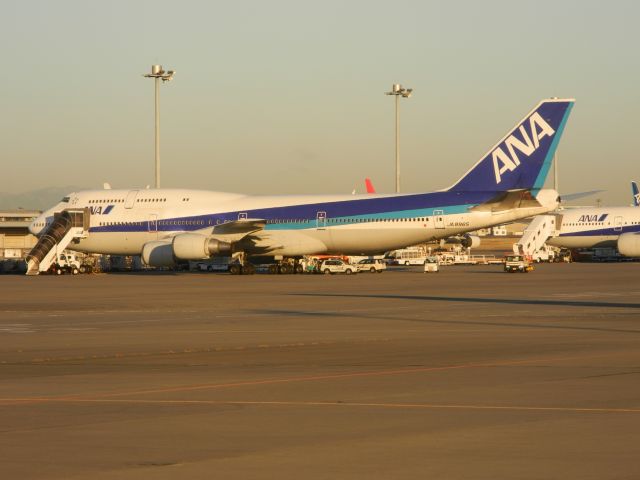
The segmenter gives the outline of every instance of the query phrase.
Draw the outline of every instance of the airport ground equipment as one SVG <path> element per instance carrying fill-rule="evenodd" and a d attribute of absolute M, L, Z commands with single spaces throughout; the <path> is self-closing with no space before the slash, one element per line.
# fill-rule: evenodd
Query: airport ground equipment
<path fill-rule="evenodd" d="M 535 256 L 538 251 L 547 250 L 545 243 L 548 239 L 557 235 L 558 226 L 561 221 L 561 215 L 537 215 L 531 222 L 525 230 L 520 240 L 512 246 L 514 254 L 521 255 Z"/>
<path fill-rule="evenodd" d="M 527 273 L 533 270 L 533 267 L 526 257 L 522 255 L 510 255 L 505 258 L 504 271 L 509 273 L 513 273 L 517 272 L 522 273 Z"/>
<path fill-rule="evenodd" d="M 75 240 L 81 239 L 87 236 L 89 228 L 89 208 L 81 209 L 67 209 L 55 214 L 51 222 L 46 229 L 39 237 L 38 241 L 26 258 L 27 266 L 27 275 L 38 275 L 39 273 L 48 271 L 51 266 L 61 253 Z"/>
<path fill-rule="evenodd" d="M 424 273 L 438 273 L 439 271 L 439 262 L 438 257 L 434 256 L 430 256 L 425 260 L 424 267 Z"/>

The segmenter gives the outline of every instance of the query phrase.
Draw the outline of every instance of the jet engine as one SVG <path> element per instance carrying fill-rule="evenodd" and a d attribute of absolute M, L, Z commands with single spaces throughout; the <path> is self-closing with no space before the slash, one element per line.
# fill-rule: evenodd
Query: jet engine
<path fill-rule="evenodd" d="M 215 255 L 223 255 L 231 253 L 231 244 L 227 242 L 223 242 L 211 237 L 195 233 L 185 233 L 177 235 L 173 238 L 172 247 L 174 257 L 181 260 L 199 260 L 208 258 Z"/>
<path fill-rule="evenodd" d="M 463 234 L 461 241 L 460 240 L 461 245 L 465 248 L 476 248 L 480 246 L 481 240 L 479 236 L 466 234 L 464 236 Z"/>
<path fill-rule="evenodd" d="M 640 257 L 640 234 L 630 233 L 624 233 L 619 236 L 617 243 L 617 248 L 620 254 L 629 257 Z"/>
<path fill-rule="evenodd" d="M 155 267 L 171 267 L 175 265 L 175 261 L 171 241 L 167 240 L 163 241 L 156 241 L 148 242 L 143 245 L 141 256 L 144 263 L 147 265 Z"/>
<path fill-rule="evenodd" d="M 172 267 L 179 261 L 206 259 L 215 255 L 231 255 L 231 243 L 220 241 L 214 238 L 199 234 L 193 233 L 185 233 L 177 235 L 172 239 L 155 241 L 145 243 L 142 250 L 142 259 L 145 264 L 155 267 Z"/>

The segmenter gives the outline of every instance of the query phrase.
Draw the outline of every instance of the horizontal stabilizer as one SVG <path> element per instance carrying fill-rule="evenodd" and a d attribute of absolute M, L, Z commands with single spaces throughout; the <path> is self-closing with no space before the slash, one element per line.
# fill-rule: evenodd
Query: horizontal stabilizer
<path fill-rule="evenodd" d="M 527 190 L 517 190 L 515 191 L 503 192 L 490 200 L 474 207 L 470 209 L 470 211 L 477 212 L 500 212 L 520 208 L 524 208 L 541 207 L 540 203 L 536 198 L 532 196 L 531 192 Z"/>

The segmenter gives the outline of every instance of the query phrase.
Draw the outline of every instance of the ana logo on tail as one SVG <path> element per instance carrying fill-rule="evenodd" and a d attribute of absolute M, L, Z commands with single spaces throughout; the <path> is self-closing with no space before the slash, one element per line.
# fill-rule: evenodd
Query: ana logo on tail
<path fill-rule="evenodd" d="M 502 145 L 493 150 L 492 155 L 496 184 L 500 184 L 503 174 L 508 171 L 514 171 L 521 163 L 516 150 L 527 156 L 529 156 L 538 149 L 541 139 L 547 136 L 551 137 L 555 132 L 551 126 L 542 118 L 538 112 L 534 112 L 529 119 L 529 133 L 525 127 L 525 123 L 519 126 L 519 130 L 522 140 L 518 138 L 513 134 L 508 137 Z"/>

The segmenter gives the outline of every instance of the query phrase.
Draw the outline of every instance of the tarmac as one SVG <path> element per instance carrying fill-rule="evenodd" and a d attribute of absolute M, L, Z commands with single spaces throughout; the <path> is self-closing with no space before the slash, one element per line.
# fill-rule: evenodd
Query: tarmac
<path fill-rule="evenodd" d="M 380 274 L 336 275 L 238 276 L 204 273 L 140 273 L 78 276 L 0 277 L 0 478 L 7 479 L 305 479 L 418 478 L 441 479 L 632 479 L 640 476 L 640 263 L 539 265 L 531 274 L 504 274 L 499 266 L 444 267 L 439 274 L 425 274 L 418 268 L 399 268 Z"/>

